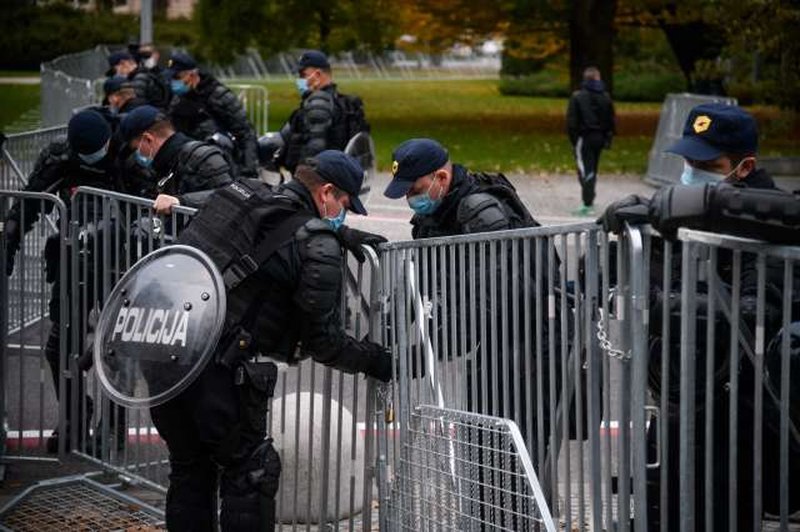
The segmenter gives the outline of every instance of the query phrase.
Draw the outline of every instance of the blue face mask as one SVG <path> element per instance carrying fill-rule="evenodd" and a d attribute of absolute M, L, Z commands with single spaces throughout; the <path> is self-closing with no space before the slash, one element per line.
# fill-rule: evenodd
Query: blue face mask
<path fill-rule="evenodd" d="M 346 216 L 346 210 L 343 206 L 339 212 L 336 216 L 331 218 L 326 216 L 324 219 L 331 227 L 334 231 L 338 231 L 344 223 Z"/>
<path fill-rule="evenodd" d="M 413 196 L 407 198 L 407 201 L 410 207 L 416 214 L 423 215 L 429 215 L 436 211 L 442 201 L 441 198 L 435 200 L 430 197 L 430 190 L 432 189 L 434 178 L 428 190 L 424 193 Z"/>
<path fill-rule="evenodd" d="M 106 155 L 108 151 L 108 145 L 106 144 L 99 150 L 91 154 L 84 154 L 78 153 L 78 157 L 87 165 L 93 165 L 101 161 Z"/>
<path fill-rule="evenodd" d="M 301 96 L 307 91 L 309 90 L 308 87 L 308 80 L 305 78 L 296 78 L 295 80 L 296 86 L 298 91 Z"/>
<path fill-rule="evenodd" d="M 692 166 L 686 162 L 684 164 L 684 169 L 680 179 L 683 185 L 696 186 L 700 186 L 709 183 L 716 183 L 724 180 L 727 176 L 725 175 L 699 169 Z"/>
<path fill-rule="evenodd" d="M 170 85 L 171 89 L 174 94 L 178 95 L 182 95 L 187 93 L 190 89 L 188 85 L 183 81 L 179 79 L 172 79 Z"/>

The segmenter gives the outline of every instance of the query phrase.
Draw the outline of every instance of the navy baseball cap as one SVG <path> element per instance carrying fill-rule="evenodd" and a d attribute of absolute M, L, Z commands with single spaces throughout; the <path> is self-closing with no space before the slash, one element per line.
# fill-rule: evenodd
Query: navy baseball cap
<path fill-rule="evenodd" d="M 750 114 L 737 106 L 718 103 L 696 105 L 690 112 L 684 127 L 682 138 L 665 151 L 690 159 L 700 161 L 707 161 L 715 159 L 726 154 L 738 155 L 756 153 L 758 146 L 758 134 L 755 120 Z"/>
<path fill-rule="evenodd" d="M 106 79 L 103 85 L 103 90 L 105 95 L 107 96 L 114 93 L 126 88 L 132 88 L 132 84 L 128 81 L 126 77 L 122 76 L 113 76 Z"/>
<path fill-rule="evenodd" d="M 70 147 L 78 153 L 86 155 L 95 153 L 101 149 L 110 139 L 112 133 L 110 125 L 98 112 L 91 110 L 84 110 L 74 115 L 69 121 L 67 136 Z"/>
<path fill-rule="evenodd" d="M 177 73 L 198 68 L 198 64 L 192 56 L 188 54 L 180 52 L 174 52 L 170 57 L 168 64 L 169 73 L 172 77 Z"/>
<path fill-rule="evenodd" d="M 349 209 L 357 214 L 366 215 L 367 211 L 361 202 L 358 196 L 364 180 L 364 170 L 356 159 L 338 150 L 327 150 L 307 159 L 303 162 L 311 167 L 322 179 L 333 184 L 338 188 L 348 194 L 350 199 L 350 205 Z"/>
<path fill-rule="evenodd" d="M 322 52 L 318 50 L 309 50 L 302 54 L 298 62 L 297 71 L 300 72 L 304 69 L 309 67 L 326 69 L 330 69 L 330 64 L 326 55 Z"/>
<path fill-rule="evenodd" d="M 134 57 L 127 51 L 121 51 L 112 53 L 108 57 L 108 62 L 110 67 L 114 67 L 124 60 L 128 60 L 135 61 Z"/>
<path fill-rule="evenodd" d="M 157 122 L 166 119 L 166 115 L 153 106 L 147 105 L 142 105 L 129 113 L 123 118 L 120 124 L 120 134 L 124 142 L 129 142 L 138 137 L 153 126 Z"/>
<path fill-rule="evenodd" d="M 427 138 L 416 138 L 405 141 L 396 148 L 393 153 L 392 173 L 393 178 L 384 192 L 385 196 L 392 199 L 398 199 L 404 197 L 412 187 L 416 180 L 443 167 L 449 159 L 449 155 L 446 149 L 435 140 Z"/>

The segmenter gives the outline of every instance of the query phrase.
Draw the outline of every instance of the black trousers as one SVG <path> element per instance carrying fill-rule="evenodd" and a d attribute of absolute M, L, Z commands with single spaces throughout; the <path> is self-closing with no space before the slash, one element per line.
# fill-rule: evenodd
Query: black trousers
<path fill-rule="evenodd" d="M 599 132 L 590 132 L 578 137 L 574 147 L 574 153 L 576 161 L 578 173 L 578 179 L 582 189 L 582 201 L 585 206 L 592 206 L 595 198 L 595 190 L 597 179 L 597 171 L 601 152 L 605 144 L 605 136 Z"/>
<path fill-rule="evenodd" d="M 263 519 L 274 521 L 274 501 L 280 473 L 280 461 L 271 444 L 266 442 L 266 417 L 268 401 L 273 387 L 258 386 L 240 367 L 230 369 L 212 361 L 193 383 L 177 397 L 151 409 L 151 416 L 160 435 L 168 445 L 171 469 L 166 512 L 167 528 L 172 531 L 212 531 L 216 509 L 214 502 L 219 478 L 221 478 L 222 518 L 223 530 L 273 530 Z M 272 515 L 264 515 L 257 498 L 263 494 L 272 500 Z M 267 444 L 267 455 L 254 461 L 253 454 Z M 240 518 L 245 524 L 225 527 L 225 523 Z M 248 483 L 255 473 L 258 481 Z M 266 461 L 266 472 L 261 471 Z"/>

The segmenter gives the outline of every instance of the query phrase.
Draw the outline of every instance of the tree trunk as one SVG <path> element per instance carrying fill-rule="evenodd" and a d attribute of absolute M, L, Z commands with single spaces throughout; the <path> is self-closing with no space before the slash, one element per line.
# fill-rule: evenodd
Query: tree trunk
<path fill-rule="evenodd" d="M 614 20 L 617 7 L 617 0 L 573 0 L 570 7 L 569 18 L 570 54 L 570 82 L 573 90 L 579 87 L 584 69 L 589 66 L 596 66 L 600 71 L 609 93 L 613 91 L 613 45 L 615 34 Z"/>
<path fill-rule="evenodd" d="M 318 9 L 318 23 L 320 46 L 320 50 L 326 53 L 329 53 L 329 43 L 328 43 L 331 31 L 332 18 L 330 8 L 323 6 Z"/>

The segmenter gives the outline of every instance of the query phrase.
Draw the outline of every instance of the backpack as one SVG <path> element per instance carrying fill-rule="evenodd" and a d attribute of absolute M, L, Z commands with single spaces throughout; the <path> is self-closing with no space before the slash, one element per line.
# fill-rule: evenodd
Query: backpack
<path fill-rule="evenodd" d="M 301 208 L 289 197 L 275 192 L 265 183 L 255 180 L 239 180 L 217 190 L 180 235 L 177 243 L 192 246 L 206 253 L 222 274 L 228 296 L 226 327 L 240 326 L 250 308 L 254 291 L 249 289 L 249 282 L 262 264 L 276 251 L 290 240 L 298 229 L 315 215 Z"/>
<path fill-rule="evenodd" d="M 369 132 L 370 127 L 365 117 L 363 106 L 363 102 L 360 97 L 343 94 L 337 92 L 334 102 L 337 109 L 336 117 L 334 119 L 334 123 L 329 134 L 329 139 L 333 148 L 343 150 L 351 138 L 362 131 Z"/>
<path fill-rule="evenodd" d="M 522 201 L 513 185 L 507 177 L 501 173 L 470 172 L 480 190 L 490 194 L 501 200 L 512 212 L 520 222 L 514 228 L 527 227 L 539 227 L 540 225 L 532 216 Z"/>

